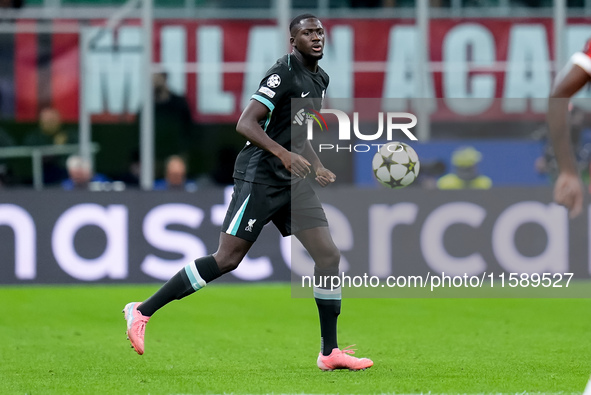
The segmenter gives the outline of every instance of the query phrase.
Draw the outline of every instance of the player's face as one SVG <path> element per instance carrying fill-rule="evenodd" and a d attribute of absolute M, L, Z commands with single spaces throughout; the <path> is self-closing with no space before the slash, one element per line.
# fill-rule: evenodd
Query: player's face
<path fill-rule="evenodd" d="M 313 18 L 302 20 L 298 27 L 294 37 L 292 37 L 292 45 L 304 56 L 313 58 L 317 60 L 322 58 L 325 40 L 325 33 L 321 22 L 317 19 Z"/>

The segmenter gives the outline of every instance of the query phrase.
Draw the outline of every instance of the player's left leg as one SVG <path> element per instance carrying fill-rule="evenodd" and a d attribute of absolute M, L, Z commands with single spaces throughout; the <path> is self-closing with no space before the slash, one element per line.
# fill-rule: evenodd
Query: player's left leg
<path fill-rule="evenodd" d="M 321 328 L 321 350 L 317 363 L 320 369 L 325 370 L 344 369 L 359 370 L 373 366 L 373 362 L 366 358 L 357 358 L 349 356 L 355 352 L 346 348 L 342 350 L 338 349 L 337 336 L 337 322 L 341 309 L 341 288 L 331 289 L 330 276 L 338 276 L 339 272 L 340 252 L 334 243 L 328 227 L 321 226 L 299 231 L 295 235 L 312 257 L 315 263 L 314 272 L 315 284 L 324 284 L 324 286 L 314 287 L 314 296 L 318 308 Z"/>
<path fill-rule="evenodd" d="M 315 263 L 314 270 L 314 284 L 320 284 L 323 279 L 327 279 L 326 286 L 314 287 L 314 296 L 319 312 L 321 331 L 321 346 L 323 355 L 329 355 L 334 348 L 338 348 L 337 337 L 337 321 L 341 308 L 341 291 L 340 287 L 333 290 L 330 289 L 331 282 L 330 278 L 339 274 L 340 253 L 333 241 L 328 227 L 317 227 L 312 229 L 302 230 L 295 235 L 300 241 L 309 253 Z"/>
<path fill-rule="evenodd" d="M 144 336 L 146 325 L 154 313 L 166 305 L 174 300 L 179 300 L 192 294 L 203 287 L 210 282 L 221 276 L 222 273 L 213 255 L 208 255 L 195 260 L 180 270 L 174 275 L 161 287 L 151 296 L 143 302 L 133 302 L 129 303 L 125 306 L 123 311 L 127 322 L 127 336 L 136 352 L 141 355 L 144 353 Z"/>
<path fill-rule="evenodd" d="M 256 185 L 236 180 L 233 196 L 222 228 L 218 249 L 214 254 L 205 256 L 197 259 L 180 270 L 149 298 L 142 303 L 136 302 L 128 303 L 123 310 L 127 324 L 127 334 L 132 346 L 141 356 L 144 352 L 144 337 L 146 325 L 152 315 L 172 301 L 182 299 L 196 292 L 225 273 L 235 269 L 240 263 L 251 247 L 273 211 L 269 209 L 269 204 L 265 198 L 268 188 L 263 185 Z"/>

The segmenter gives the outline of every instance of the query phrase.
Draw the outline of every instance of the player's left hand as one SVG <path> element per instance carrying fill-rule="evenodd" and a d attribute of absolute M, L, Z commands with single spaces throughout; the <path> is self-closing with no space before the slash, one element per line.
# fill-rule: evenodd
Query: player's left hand
<path fill-rule="evenodd" d="M 578 174 L 574 174 L 563 172 L 561 172 L 556 180 L 554 190 L 554 199 L 556 203 L 565 206 L 568 210 L 570 218 L 575 218 L 581 213 L 583 204 L 583 187 Z"/>
<path fill-rule="evenodd" d="M 323 167 L 316 170 L 316 180 L 323 188 L 331 183 L 335 182 L 336 178 L 336 175 L 331 171 Z"/>

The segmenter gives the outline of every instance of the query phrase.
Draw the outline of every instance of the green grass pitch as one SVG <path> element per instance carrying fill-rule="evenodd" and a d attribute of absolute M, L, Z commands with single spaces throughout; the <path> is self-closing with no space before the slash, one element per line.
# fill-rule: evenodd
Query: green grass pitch
<path fill-rule="evenodd" d="M 0 394 L 196 394 L 200 393 L 309 394 L 430 393 L 434 394 L 533 393 L 581 393 L 591 374 L 591 299 L 344 299 L 339 329 L 340 346 L 357 343 L 357 355 L 374 359 L 374 368 L 359 372 L 339 371 L 322 373 L 316 366 L 319 338 L 317 311 L 313 299 L 291 299 L 289 285 L 214 285 L 180 301 L 176 301 L 154 315 L 147 328 L 145 356 L 139 356 L 130 348 L 124 333 L 126 325 L 120 310 L 127 302 L 147 298 L 159 286 L 68 286 L 0 287 Z"/>

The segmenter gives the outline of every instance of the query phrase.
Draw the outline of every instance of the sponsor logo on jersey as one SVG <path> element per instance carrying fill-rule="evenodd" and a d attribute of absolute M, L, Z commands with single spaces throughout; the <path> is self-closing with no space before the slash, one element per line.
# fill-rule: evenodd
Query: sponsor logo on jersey
<path fill-rule="evenodd" d="M 311 92 L 305 92 L 307 93 L 302 92 L 301 95 L 302 98 L 306 97 Z"/>
<path fill-rule="evenodd" d="M 279 75 L 277 74 L 272 74 L 267 80 L 267 86 L 270 88 L 275 88 L 279 86 L 281 82 L 281 79 Z"/>

